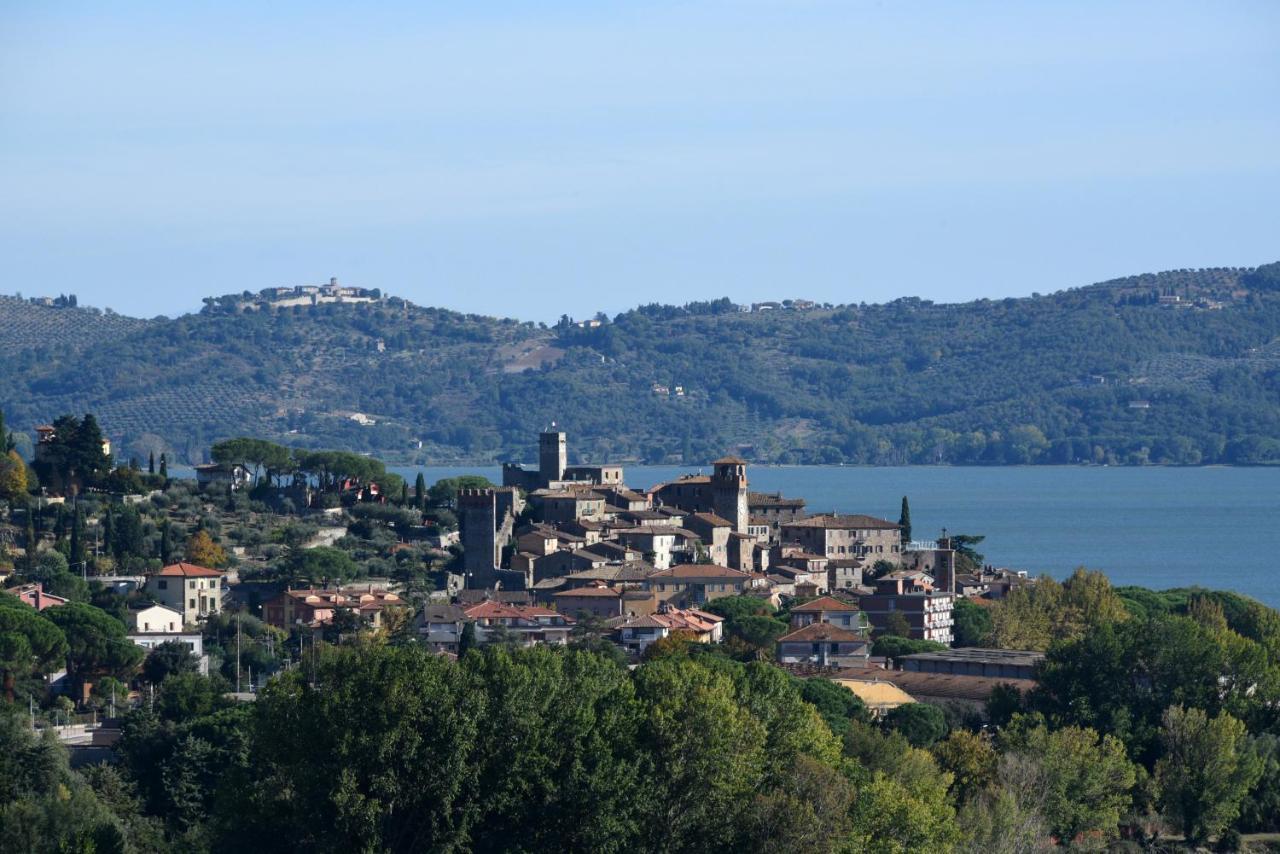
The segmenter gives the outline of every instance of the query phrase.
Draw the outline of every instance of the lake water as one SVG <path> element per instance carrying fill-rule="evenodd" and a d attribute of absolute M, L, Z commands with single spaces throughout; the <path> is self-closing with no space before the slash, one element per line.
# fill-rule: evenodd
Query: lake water
<path fill-rule="evenodd" d="M 915 538 L 936 539 L 944 526 L 952 533 L 983 534 L 987 539 L 978 547 L 989 563 L 1063 577 L 1080 565 L 1104 570 L 1116 584 L 1132 584 L 1158 589 L 1195 585 L 1234 590 L 1280 608 L 1280 468 L 936 467 L 748 467 L 751 489 L 805 498 L 810 512 L 864 513 L 897 520 L 902 495 L 909 496 Z M 697 469 L 665 466 L 629 466 L 625 478 L 631 488 L 643 488 Z M 480 474 L 498 482 L 499 467 L 393 468 L 411 482 L 420 470 L 428 482 L 461 474 Z"/>

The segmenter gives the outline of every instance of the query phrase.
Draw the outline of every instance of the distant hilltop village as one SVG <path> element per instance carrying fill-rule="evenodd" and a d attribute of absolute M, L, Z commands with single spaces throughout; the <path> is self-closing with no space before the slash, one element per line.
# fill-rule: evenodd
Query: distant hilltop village
<path fill-rule="evenodd" d="M 232 308 L 241 311 L 268 308 L 283 308 L 299 306 L 313 306 L 325 304 L 338 304 L 373 303 L 382 301 L 384 297 L 380 289 L 341 285 L 336 277 L 331 277 L 326 284 L 312 285 L 278 286 L 263 289 L 256 294 L 246 291 L 239 295 L 229 295 L 221 297 L 205 297 L 204 302 L 207 309 Z"/>

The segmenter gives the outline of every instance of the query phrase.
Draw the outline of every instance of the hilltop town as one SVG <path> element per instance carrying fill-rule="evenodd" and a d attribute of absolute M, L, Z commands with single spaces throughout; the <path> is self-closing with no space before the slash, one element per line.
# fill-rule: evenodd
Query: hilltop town
<path fill-rule="evenodd" d="M 122 459 L 92 414 L 36 426 L 30 455 L 0 421 L 0 649 L 7 739 L 19 757 L 44 745 L 61 786 L 80 800 L 57 834 L 114 834 L 126 851 L 225 847 L 245 834 L 319 838 L 332 851 L 378 839 L 377 847 L 434 847 L 452 831 L 402 827 L 397 802 L 429 816 L 440 804 L 426 795 L 454 779 L 445 762 L 498 786 L 532 786 L 546 795 L 519 799 L 521 818 L 477 793 L 463 793 L 467 838 L 483 849 L 504 850 L 510 819 L 532 828 L 552 812 L 580 808 L 630 824 L 624 839 L 650 850 L 666 838 L 637 817 L 711 799 L 716 809 L 695 811 L 672 826 L 685 850 L 763 833 L 769 849 L 793 850 L 814 832 L 836 839 L 898 840 L 902 850 L 985 850 L 1004 836 L 990 821 L 1002 798 L 1026 823 L 1027 839 L 1146 839 L 1172 825 L 1191 837 L 1271 829 L 1277 780 L 1253 760 L 1280 694 L 1280 618 L 1258 603 L 1227 592 L 1114 589 L 1102 574 L 1081 569 L 1063 582 L 992 567 L 976 550 L 979 534 L 917 535 L 905 496 L 897 515 L 810 513 L 804 497 L 752 491 L 747 461 L 725 454 L 704 473 L 655 484 L 629 484 L 623 465 L 570 462 L 570 435 L 554 426 L 538 435 L 535 465 L 505 464 L 499 485 L 474 476 L 409 484 L 374 458 L 345 451 L 306 450 L 245 437 L 214 442 L 192 479 L 171 478 L 167 456 Z M 1233 787 L 1213 797 L 1220 817 L 1206 823 L 1179 810 L 1188 766 L 1161 745 L 1210 709 L 1223 729 Z M 380 829 L 354 829 L 340 787 L 404 779 L 410 767 L 430 769 L 404 798 L 376 798 Z M 1078 812 L 1071 800 L 1025 800 L 1024 774 L 1057 787 L 1077 786 L 1099 766 L 1107 770 L 1094 795 L 1114 807 Z M 794 801 L 767 801 L 815 774 L 815 797 L 835 800 L 815 814 Z M 585 762 L 611 777 L 605 788 L 564 796 Z M 57 796 L 18 767 L 19 804 Z M 1153 772 L 1156 778 L 1156 813 L 1138 779 Z"/>

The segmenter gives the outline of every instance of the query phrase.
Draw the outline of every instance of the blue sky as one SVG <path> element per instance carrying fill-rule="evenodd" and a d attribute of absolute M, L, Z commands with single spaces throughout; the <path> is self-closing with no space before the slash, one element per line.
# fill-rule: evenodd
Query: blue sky
<path fill-rule="evenodd" d="M 835 302 L 880 301 L 909 294 L 944 301 L 1045 292 L 1131 273 L 1183 267 L 1256 264 L 1280 259 L 1280 4 L 1273 2 L 1133 3 L 761 2 L 605 3 L 52 3 L 0 2 L 0 249 L 10 293 L 78 293 L 81 302 L 145 316 L 195 310 L 205 295 L 338 278 L 434 305 L 536 320 L 723 296 L 743 301 L 792 296 Z"/>

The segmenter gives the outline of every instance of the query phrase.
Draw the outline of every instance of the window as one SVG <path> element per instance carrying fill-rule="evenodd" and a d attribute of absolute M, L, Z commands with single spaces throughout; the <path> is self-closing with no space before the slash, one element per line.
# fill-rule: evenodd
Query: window
<path fill-rule="evenodd" d="M 196 607 L 196 601 L 195 598 L 187 600 L 189 601 L 188 608 L 193 609 Z"/>
<path fill-rule="evenodd" d="M 167 590 L 167 579 L 158 579 L 158 589 L 163 590 Z"/>

